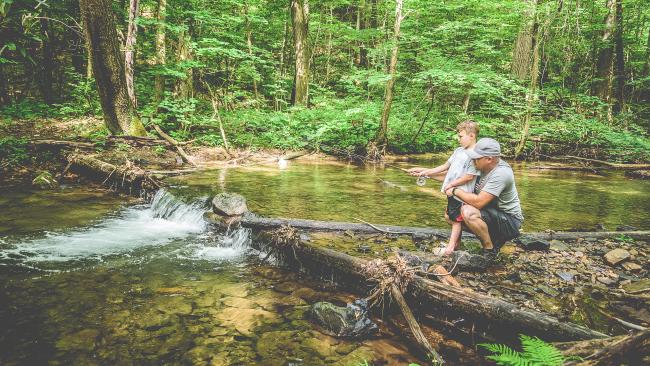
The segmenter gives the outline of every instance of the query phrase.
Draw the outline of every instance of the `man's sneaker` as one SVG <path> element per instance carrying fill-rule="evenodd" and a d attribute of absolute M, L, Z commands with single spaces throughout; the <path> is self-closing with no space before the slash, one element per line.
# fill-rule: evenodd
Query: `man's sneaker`
<path fill-rule="evenodd" d="M 483 249 L 485 248 L 481 249 L 481 255 L 490 263 L 491 263 L 495 262 L 498 254 L 497 250 L 493 248 L 491 249 Z"/>

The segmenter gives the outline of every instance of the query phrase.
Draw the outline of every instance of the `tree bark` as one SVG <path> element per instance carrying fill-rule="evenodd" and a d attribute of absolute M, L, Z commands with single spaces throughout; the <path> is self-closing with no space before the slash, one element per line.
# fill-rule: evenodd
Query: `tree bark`
<path fill-rule="evenodd" d="M 517 36 L 514 47 L 511 65 L 511 75 L 516 79 L 521 80 L 525 80 L 529 79 L 533 47 L 533 32 L 535 25 L 537 0 L 524 0 L 525 6 L 524 14 L 525 22 Z"/>
<path fill-rule="evenodd" d="M 360 34 L 368 27 L 367 12 L 367 8 L 368 6 L 366 0 L 359 0 L 359 3 L 357 11 L 357 30 Z M 366 46 L 364 36 L 359 43 L 359 55 L 358 66 L 365 68 L 369 67 L 368 66 L 368 58 L 367 60 L 368 52 Z"/>
<path fill-rule="evenodd" d="M 242 226 L 259 230 L 269 230 L 285 225 L 289 225 L 297 229 L 316 231 L 332 231 L 343 232 L 348 231 L 358 233 L 376 233 L 380 232 L 390 234 L 410 235 L 418 237 L 445 239 L 449 238 L 450 230 L 419 227 L 409 227 L 375 224 L 371 225 L 367 224 L 346 222 L 323 221 L 299 219 L 277 218 L 267 218 L 255 216 L 244 216 L 241 222 Z M 532 238 L 547 240 L 575 240 L 579 238 L 588 239 L 594 239 L 615 238 L 625 235 L 637 240 L 646 240 L 650 238 L 650 231 L 616 231 L 612 232 L 537 232 L 523 233 L 522 236 Z M 463 237 L 473 237 L 471 233 L 463 232 Z"/>
<path fill-rule="evenodd" d="M 596 68 L 596 80 L 592 88 L 592 94 L 601 98 L 607 103 L 611 103 L 612 76 L 614 48 L 612 43 L 612 39 L 616 24 L 616 0 L 607 0 L 606 5 L 608 13 L 604 21 L 604 28 L 601 40 L 602 47 L 598 53 Z"/>
<path fill-rule="evenodd" d="M 390 77 L 386 84 L 382 114 L 380 122 L 380 128 L 375 139 L 375 144 L 378 154 L 383 155 L 385 152 L 387 144 L 388 123 L 393 97 L 393 92 L 396 76 L 396 72 L 398 57 L 400 30 L 401 23 L 403 19 L 402 12 L 403 0 L 396 0 L 395 17 L 393 40 L 393 45 L 388 73 Z"/>
<path fill-rule="evenodd" d="M 70 170 L 78 173 L 116 189 L 134 194 L 139 195 L 141 189 L 149 191 L 155 190 L 163 186 L 157 179 L 147 172 L 128 163 L 123 166 L 117 166 L 113 164 L 105 162 L 88 155 L 76 154 L 78 155 L 69 155 L 67 159 L 70 165 Z"/>
<path fill-rule="evenodd" d="M 157 19 L 158 23 L 156 31 L 155 48 L 156 46 L 156 64 L 159 68 L 158 72 L 155 76 L 154 95 L 154 99 L 157 104 L 163 100 L 165 88 L 165 79 L 160 70 L 166 63 L 166 47 L 165 43 L 166 39 L 165 25 L 166 15 L 166 6 L 167 0 L 159 0 L 157 14 Z"/>
<path fill-rule="evenodd" d="M 616 0 L 616 18 L 615 47 L 616 56 L 614 66 L 614 75 L 616 83 L 616 99 L 613 108 L 614 115 L 623 111 L 625 103 L 625 86 L 626 82 L 625 65 L 624 43 L 623 36 L 623 13 L 622 0 Z"/>
<path fill-rule="evenodd" d="M 292 105 L 300 105 L 307 106 L 309 97 L 309 74 L 310 70 L 309 59 L 308 29 L 309 21 L 309 11 L 308 0 L 291 0 L 291 10 L 293 29 L 295 60 L 294 83 L 292 91 Z"/>
<path fill-rule="evenodd" d="M 87 46 L 99 94 L 104 117 L 104 123 L 110 132 L 117 135 L 121 134 L 144 135 L 145 131 L 130 102 L 126 87 L 124 61 L 120 47 L 115 26 L 116 22 L 111 6 L 111 0 L 80 0 L 80 6 L 86 37 Z"/>
<path fill-rule="evenodd" d="M 191 61 L 193 57 L 191 47 L 191 37 L 190 32 L 184 29 L 179 33 L 178 55 L 178 59 L 180 63 Z M 186 68 L 186 77 L 178 81 L 176 85 L 176 95 L 182 99 L 187 99 L 193 96 L 193 87 L 194 73 L 192 68 Z"/>
<path fill-rule="evenodd" d="M 138 14 L 138 0 L 130 0 L 127 35 L 125 45 L 125 73 L 127 92 L 133 108 L 137 108 L 137 101 L 134 88 L 134 59 L 137 31 L 136 21 Z"/>
<path fill-rule="evenodd" d="M 516 159 L 520 155 L 524 148 L 529 132 L 532 115 L 533 110 L 537 100 L 537 90 L 539 78 L 539 49 L 541 41 L 539 34 L 539 23 L 535 20 L 531 36 L 533 49 L 530 70 L 530 83 L 528 92 L 526 96 L 527 102 L 522 129 L 521 136 L 517 146 L 516 146 L 514 155 Z"/>
<path fill-rule="evenodd" d="M 252 38 L 252 34 L 250 18 L 248 15 L 248 8 L 246 5 L 244 8 L 244 13 L 246 20 L 245 29 L 247 46 L 249 55 L 251 58 L 251 62 L 253 65 L 253 69 L 256 70 L 254 61 L 253 61 Z M 260 99 L 257 80 L 255 75 L 252 80 L 253 90 L 256 99 Z"/>
<path fill-rule="evenodd" d="M 460 317 L 473 331 L 495 335 L 499 338 L 516 339 L 518 333 L 541 337 L 549 341 L 562 341 L 604 338 L 605 334 L 566 321 L 562 321 L 537 311 L 524 309 L 500 299 L 459 288 L 451 287 L 438 282 L 425 279 L 416 275 L 405 292 L 406 300 L 410 300 L 411 307 L 423 315 L 430 314 L 440 318 Z M 366 260 L 298 240 L 292 244 L 283 248 L 282 257 L 285 263 L 319 277 L 334 281 L 356 291 L 367 292 L 372 286 L 363 274 Z M 265 249 L 265 244 L 273 248 L 272 240 L 269 234 L 261 233 L 256 241 Z"/>
<path fill-rule="evenodd" d="M 52 45 L 52 36 L 49 24 L 47 13 L 43 13 L 39 20 L 42 40 L 41 41 L 42 64 L 41 65 L 39 84 L 44 103 L 48 105 L 52 104 L 54 101 L 54 97 L 52 88 L 53 80 L 53 75 L 54 61 Z"/>

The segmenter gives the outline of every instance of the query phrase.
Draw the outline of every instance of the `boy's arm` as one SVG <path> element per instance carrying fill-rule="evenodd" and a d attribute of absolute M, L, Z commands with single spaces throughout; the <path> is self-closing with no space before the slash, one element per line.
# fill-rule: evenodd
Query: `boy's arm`
<path fill-rule="evenodd" d="M 443 188 L 446 190 L 452 187 L 460 186 L 471 181 L 477 176 L 473 174 L 465 174 L 465 175 L 451 182 L 445 187 Z"/>
<path fill-rule="evenodd" d="M 441 165 L 434 168 L 425 170 L 420 174 L 430 176 L 440 174 L 448 170 L 450 165 L 450 163 L 449 162 L 445 162 L 445 163 Z"/>

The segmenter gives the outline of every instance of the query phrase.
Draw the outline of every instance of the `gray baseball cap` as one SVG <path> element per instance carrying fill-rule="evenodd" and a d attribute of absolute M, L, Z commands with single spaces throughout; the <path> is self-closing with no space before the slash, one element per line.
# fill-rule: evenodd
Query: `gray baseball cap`
<path fill-rule="evenodd" d="M 496 157 L 501 155 L 500 144 L 495 140 L 491 138 L 482 138 L 478 140 L 473 149 L 467 150 L 466 152 L 471 159 L 477 159 L 483 157 Z"/>

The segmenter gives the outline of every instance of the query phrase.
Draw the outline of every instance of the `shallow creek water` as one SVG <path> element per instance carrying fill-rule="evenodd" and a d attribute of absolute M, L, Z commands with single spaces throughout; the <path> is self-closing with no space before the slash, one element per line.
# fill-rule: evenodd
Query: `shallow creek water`
<path fill-rule="evenodd" d="M 445 204 L 437 183 L 430 182 L 424 187 L 416 187 L 413 179 L 394 169 L 369 169 L 343 164 L 292 163 L 283 171 L 272 165 L 203 172 L 170 180 L 172 188 L 159 192 L 150 204 L 130 204 L 111 194 L 79 187 L 65 187 L 53 192 L 8 191 L 0 199 L 0 359 L 0 364 L 73 364 L 320 365 L 357 365 L 365 359 L 379 364 L 402 365 L 418 361 L 400 340 L 389 332 L 377 338 L 361 342 L 331 338 L 319 332 L 302 316 L 310 303 L 324 299 L 342 305 L 353 296 L 280 269 L 260 264 L 259 255 L 249 250 L 249 234 L 243 230 L 223 235 L 212 232 L 201 217 L 212 194 L 225 190 L 248 196 L 250 209 L 262 215 L 353 221 L 356 217 L 371 222 L 419 226 L 444 226 L 440 216 Z M 625 223 L 647 229 L 650 204 L 642 199 L 650 186 L 647 182 L 629 180 L 617 175 L 604 177 L 588 175 L 519 170 L 516 174 L 527 218 L 526 230 L 558 229 L 604 223 L 608 228 Z"/>

